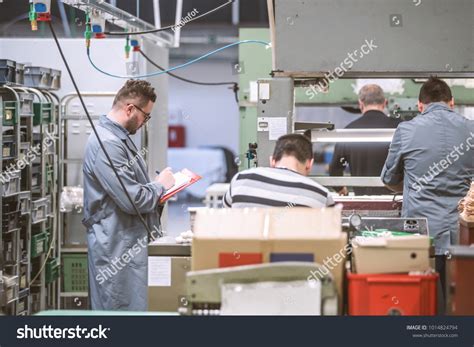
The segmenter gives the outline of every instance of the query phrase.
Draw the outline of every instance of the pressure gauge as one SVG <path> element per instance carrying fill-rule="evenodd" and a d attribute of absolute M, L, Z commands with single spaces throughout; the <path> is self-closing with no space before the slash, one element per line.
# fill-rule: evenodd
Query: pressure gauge
<path fill-rule="evenodd" d="M 359 230 L 360 227 L 362 223 L 362 219 L 360 215 L 358 214 L 351 214 L 349 218 L 349 223 L 351 227 L 357 230 Z"/>

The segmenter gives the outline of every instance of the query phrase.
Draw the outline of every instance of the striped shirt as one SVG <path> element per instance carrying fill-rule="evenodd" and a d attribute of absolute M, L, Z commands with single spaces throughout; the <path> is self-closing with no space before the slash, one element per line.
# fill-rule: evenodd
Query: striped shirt
<path fill-rule="evenodd" d="M 259 167 L 243 171 L 235 175 L 232 180 L 229 189 L 223 199 L 223 203 L 224 207 L 242 208 L 247 207 L 308 207 L 319 208 L 329 206 L 334 206 L 334 202 L 327 189 L 309 178 L 294 171 L 284 168 L 277 168 Z"/>

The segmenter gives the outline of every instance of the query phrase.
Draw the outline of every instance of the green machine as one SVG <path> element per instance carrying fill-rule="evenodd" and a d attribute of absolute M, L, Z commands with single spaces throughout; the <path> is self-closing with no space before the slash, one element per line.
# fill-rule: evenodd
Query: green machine
<path fill-rule="evenodd" d="M 249 144 L 257 143 L 257 102 L 255 94 L 257 90 L 257 80 L 271 77 L 272 69 L 272 51 L 259 45 L 240 45 L 238 66 L 240 90 L 239 95 L 240 128 L 239 139 L 239 169 L 242 170 L 254 165 L 248 160 Z M 339 79 L 332 82 L 327 92 L 311 93 L 310 87 L 301 87 L 295 88 L 295 107 L 304 106 L 317 107 L 326 106 L 356 108 L 358 103 L 358 98 L 355 91 L 358 81 L 354 79 Z M 409 119 L 417 114 L 416 104 L 420 87 L 424 80 L 415 78 L 411 79 L 404 78 L 394 81 L 402 87 L 398 93 L 387 93 L 386 96 L 389 102 L 388 107 L 391 116 Z M 448 80 L 453 92 L 458 111 L 463 112 L 464 106 L 474 106 L 474 82 L 460 79 L 456 80 Z M 257 40 L 270 41 L 270 31 L 266 28 L 242 28 L 239 32 L 239 40 Z M 448 63 L 445 67 L 449 72 L 450 67 Z"/>

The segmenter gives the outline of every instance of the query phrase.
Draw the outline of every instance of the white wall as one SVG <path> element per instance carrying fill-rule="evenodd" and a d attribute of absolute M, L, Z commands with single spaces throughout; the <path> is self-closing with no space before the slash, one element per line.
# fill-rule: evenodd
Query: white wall
<path fill-rule="evenodd" d="M 172 123 L 176 114 L 182 113 L 182 123 L 187 127 L 187 147 L 196 147 L 206 145 L 213 145 L 226 146 L 238 154 L 239 130 L 239 110 L 232 91 L 225 86 L 200 86 L 186 83 L 169 77 L 169 111 Z M 62 70 L 62 88 L 57 94 L 61 96 L 68 93 L 73 92 L 73 87 L 52 39 L 16 39 L 0 39 L 0 57 L 14 60 L 20 62 L 29 62 L 33 65 L 49 67 Z M 81 91 L 117 91 L 125 80 L 108 77 L 98 72 L 91 67 L 87 59 L 85 48 L 85 41 L 81 39 L 59 39 Z M 124 43 L 123 39 L 107 39 L 105 40 L 93 40 L 91 49 L 93 60 L 98 66 L 109 72 L 125 75 Z M 210 60 L 197 63 L 186 68 L 174 72 L 179 75 L 190 79 L 209 82 L 238 81 L 238 76 L 232 74 L 232 64 L 227 61 L 214 61 Z M 160 83 L 156 92 L 164 94 L 163 85 Z M 176 66 L 184 61 L 172 61 L 169 66 Z M 158 60 L 152 53 L 149 58 Z"/>
<path fill-rule="evenodd" d="M 179 122 L 179 117 L 186 128 L 186 143 L 188 147 L 195 147 L 207 145 L 213 145 L 226 146 L 238 154 L 239 130 L 239 109 L 232 91 L 226 86 L 203 86 L 186 83 L 170 77 L 169 103 L 170 123 Z M 238 81 L 238 75 L 232 75 L 232 63 L 224 61 L 204 61 L 192 65 L 184 69 L 173 71 L 178 75 L 189 79 L 207 82 Z M 179 65 L 183 61 L 170 61 L 170 67 Z"/>
<path fill-rule="evenodd" d="M 53 40 L 51 39 L 16 39 L 0 39 L 0 54 L 1 58 L 14 60 L 21 63 L 30 63 L 34 66 L 40 66 L 62 70 L 62 88 L 56 93 L 60 96 L 75 91 Z M 60 39 L 61 46 L 70 66 L 79 88 L 82 91 L 117 91 L 124 82 L 124 80 L 112 78 L 104 75 L 95 70 L 90 65 L 86 55 L 85 40 L 79 39 Z M 123 48 L 123 41 L 118 39 L 108 39 L 106 40 L 92 40 L 91 55 L 95 63 L 106 71 L 126 75 Z"/>

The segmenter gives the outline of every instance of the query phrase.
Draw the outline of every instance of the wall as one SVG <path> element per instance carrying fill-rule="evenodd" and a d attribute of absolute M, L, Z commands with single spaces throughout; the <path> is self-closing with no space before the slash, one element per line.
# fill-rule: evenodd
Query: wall
<path fill-rule="evenodd" d="M 170 77 L 169 104 L 170 124 L 181 121 L 186 127 L 187 134 L 186 141 L 188 147 L 194 147 L 211 145 L 226 146 L 236 153 L 238 149 L 239 123 L 239 110 L 233 92 L 226 86 L 202 86 L 186 83 Z M 177 75 L 190 79 L 206 82 L 220 82 L 225 81 L 238 82 L 238 76 L 232 74 L 233 63 L 222 61 L 204 61 L 192 65 L 184 69 L 176 71 Z M 170 67 L 178 65 L 183 61 L 170 61 Z"/>

